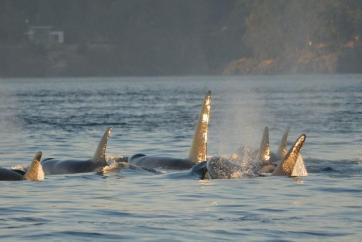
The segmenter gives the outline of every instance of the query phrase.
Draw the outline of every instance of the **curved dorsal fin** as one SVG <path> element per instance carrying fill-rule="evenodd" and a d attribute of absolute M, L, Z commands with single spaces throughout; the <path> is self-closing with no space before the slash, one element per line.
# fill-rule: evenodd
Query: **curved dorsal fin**
<path fill-rule="evenodd" d="M 288 140 L 288 136 L 290 128 L 288 127 L 282 137 L 278 152 L 279 152 L 279 157 L 280 155 L 281 160 L 283 160 L 288 152 L 287 145 Z"/>
<path fill-rule="evenodd" d="M 273 175 L 276 175 L 299 176 L 294 169 L 296 168 L 296 164 L 298 164 L 298 159 L 300 155 L 300 151 L 304 144 L 306 138 L 306 134 L 301 134 L 298 138 L 285 157 L 280 163 L 276 169 L 274 170 Z M 303 165 L 304 167 L 304 163 L 303 161 Z M 293 175 L 293 171 L 295 171 L 294 173 Z"/>
<path fill-rule="evenodd" d="M 259 157 L 258 157 L 260 161 L 269 161 L 270 159 L 271 153 L 269 143 L 269 130 L 267 126 L 264 129 L 264 130 L 261 143 L 260 146 L 259 153 Z"/>
<path fill-rule="evenodd" d="M 299 177 L 308 176 L 308 173 L 305 166 L 304 161 L 304 160 L 301 154 L 300 153 L 297 159 L 296 163 L 292 171 L 291 176 L 294 177 Z"/>
<path fill-rule="evenodd" d="M 35 181 L 40 181 L 44 180 L 44 172 L 41 163 L 42 152 L 38 151 L 34 156 L 33 160 L 24 176 L 25 181 L 26 180 Z"/>
<path fill-rule="evenodd" d="M 189 155 L 189 158 L 192 162 L 197 163 L 206 160 L 207 154 L 207 150 L 208 130 L 208 126 L 210 117 L 211 103 L 211 91 L 208 91 L 208 92 L 204 98 L 201 111 L 199 117 L 198 123 L 196 127 Z"/>
<path fill-rule="evenodd" d="M 106 152 L 108 141 L 110 137 L 112 129 L 113 128 L 107 128 L 100 141 L 97 148 L 93 158 L 92 160 L 97 163 L 99 162 L 103 163 L 106 162 Z"/>

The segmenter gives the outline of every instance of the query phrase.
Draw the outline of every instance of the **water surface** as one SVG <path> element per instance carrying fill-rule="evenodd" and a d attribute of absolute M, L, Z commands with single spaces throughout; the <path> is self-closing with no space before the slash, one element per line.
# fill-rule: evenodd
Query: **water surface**
<path fill-rule="evenodd" d="M 36 150 L 42 150 L 45 157 L 87 159 L 91 157 L 104 130 L 112 126 L 113 132 L 108 151 L 108 155 L 131 155 L 137 152 L 183 158 L 187 156 L 203 96 L 209 89 L 213 91 L 212 112 L 209 139 L 209 155 L 230 154 L 242 144 L 258 146 L 264 126 L 269 126 L 272 149 L 276 151 L 283 133 L 287 126 L 291 128 L 290 143 L 301 133 L 307 133 L 307 141 L 302 151 L 310 176 L 301 181 L 282 177 L 247 178 L 238 180 L 223 180 L 201 181 L 193 179 L 173 179 L 168 176 L 125 171 L 103 177 L 92 174 L 50 176 L 42 183 L 21 182 L 1 182 L 0 217 L 0 238 L 5 241 L 82 241 L 89 239 L 100 241 L 114 240 L 189 241 L 218 241 L 222 240 L 239 241 L 360 241 L 362 221 L 362 162 L 362 113 L 360 107 L 362 103 L 362 75 L 312 75 L 308 76 L 274 76 L 230 77 L 94 78 L 0 79 L 0 165 L 6 167 L 16 164 L 28 164 Z"/>

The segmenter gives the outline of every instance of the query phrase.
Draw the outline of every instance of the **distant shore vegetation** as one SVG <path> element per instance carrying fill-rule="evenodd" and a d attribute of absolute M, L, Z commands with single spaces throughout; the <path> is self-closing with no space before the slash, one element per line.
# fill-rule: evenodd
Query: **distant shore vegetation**
<path fill-rule="evenodd" d="M 210 75 L 324 73 L 362 73 L 362 0 L 173 0 L 61 0 L 1 0 L 0 6 L 0 76 L 105 76 L 128 75 Z"/>

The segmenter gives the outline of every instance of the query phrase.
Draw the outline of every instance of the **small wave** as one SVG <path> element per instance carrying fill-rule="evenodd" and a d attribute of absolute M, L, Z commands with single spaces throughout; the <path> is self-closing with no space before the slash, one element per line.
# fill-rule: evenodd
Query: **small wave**
<path fill-rule="evenodd" d="M 306 160 L 306 162 L 307 168 L 309 173 L 322 173 L 333 174 L 350 176 L 356 174 L 362 173 L 362 166 L 359 165 L 358 161 L 352 160 L 337 160 L 339 161 L 331 160 L 327 160 L 313 159 L 309 158 L 304 160 Z"/>
<path fill-rule="evenodd" d="M 291 233 L 300 236 L 306 236 L 323 237 L 338 237 L 351 235 L 353 233 L 337 232 L 333 232 L 332 230 L 326 231 L 328 230 L 324 230 L 322 231 L 287 231 L 287 233 Z"/>
<path fill-rule="evenodd" d="M 92 240 L 100 240 L 104 241 L 109 240 L 119 240 L 130 239 L 130 237 L 125 235 L 111 233 L 103 232 L 92 232 L 80 231 L 64 230 L 66 231 L 55 232 L 37 233 L 29 235 L 25 235 L 21 238 L 28 240 L 30 240 L 38 241 L 43 239 L 47 239 L 60 238 L 59 242 L 60 241 L 76 239 L 87 240 L 92 237 Z"/>
<path fill-rule="evenodd" d="M 344 188 L 334 188 L 330 187 L 332 188 L 319 188 L 315 190 L 321 191 L 333 193 L 343 193 L 354 194 L 358 194 L 362 193 L 362 189 L 358 189 Z"/>

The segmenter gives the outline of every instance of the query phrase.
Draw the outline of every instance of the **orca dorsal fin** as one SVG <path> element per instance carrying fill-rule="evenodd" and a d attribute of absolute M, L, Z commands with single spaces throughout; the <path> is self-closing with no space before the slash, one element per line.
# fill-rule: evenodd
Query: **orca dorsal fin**
<path fill-rule="evenodd" d="M 290 149 L 286 156 L 285 157 L 280 163 L 276 169 L 274 170 L 273 175 L 278 175 L 295 176 L 299 176 L 297 173 L 297 169 L 296 165 L 299 165 L 298 162 L 298 158 L 300 157 L 300 151 L 304 144 L 306 138 L 306 134 L 301 134 L 297 139 L 294 144 Z M 303 162 L 303 167 L 304 165 L 303 160 L 299 160 L 299 162 L 302 162 Z M 294 170 L 294 175 L 293 173 Z"/>
<path fill-rule="evenodd" d="M 308 176 L 308 174 L 307 170 L 305 166 L 304 160 L 301 154 L 299 154 L 295 165 L 292 171 L 291 176 L 294 177 L 301 177 Z"/>
<path fill-rule="evenodd" d="M 266 126 L 264 129 L 264 130 L 261 143 L 260 146 L 259 153 L 259 157 L 258 157 L 260 161 L 269 161 L 270 159 L 271 154 L 269 142 L 269 128 Z"/>
<path fill-rule="evenodd" d="M 201 161 L 205 161 L 207 156 L 207 151 L 208 131 L 208 127 L 210 118 L 211 102 L 211 91 L 208 91 L 208 92 L 204 98 L 201 110 L 199 117 L 198 124 L 197 124 L 193 138 L 192 144 L 189 155 L 189 158 L 192 162 L 197 163 Z"/>
<path fill-rule="evenodd" d="M 30 165 L 25 174 L 24 177 L 25 180 L 34 181 L 40 181 L 44 180 L 44 172 L 41 163 L 42 151 L 41 153 L 40 151 L 35 154 L 31 164 Z"/>
<path fill-rule="evenodd" d="M 106 161 L 106 152 L 108 141 L 111 135 L 112 128 L 107 128 L 100 141 L 97 148 L 93 158 L 92 160 L 96 163 L 105 163 Z"/>
<path fill-rule="evenodd" d="M 288 136 L 290 128 L 288 127 L 282 137 L 278 152 L 281 159 L 282 160 L 283 160 L 288 152 L 287 145 L 288 140 Z"/>

